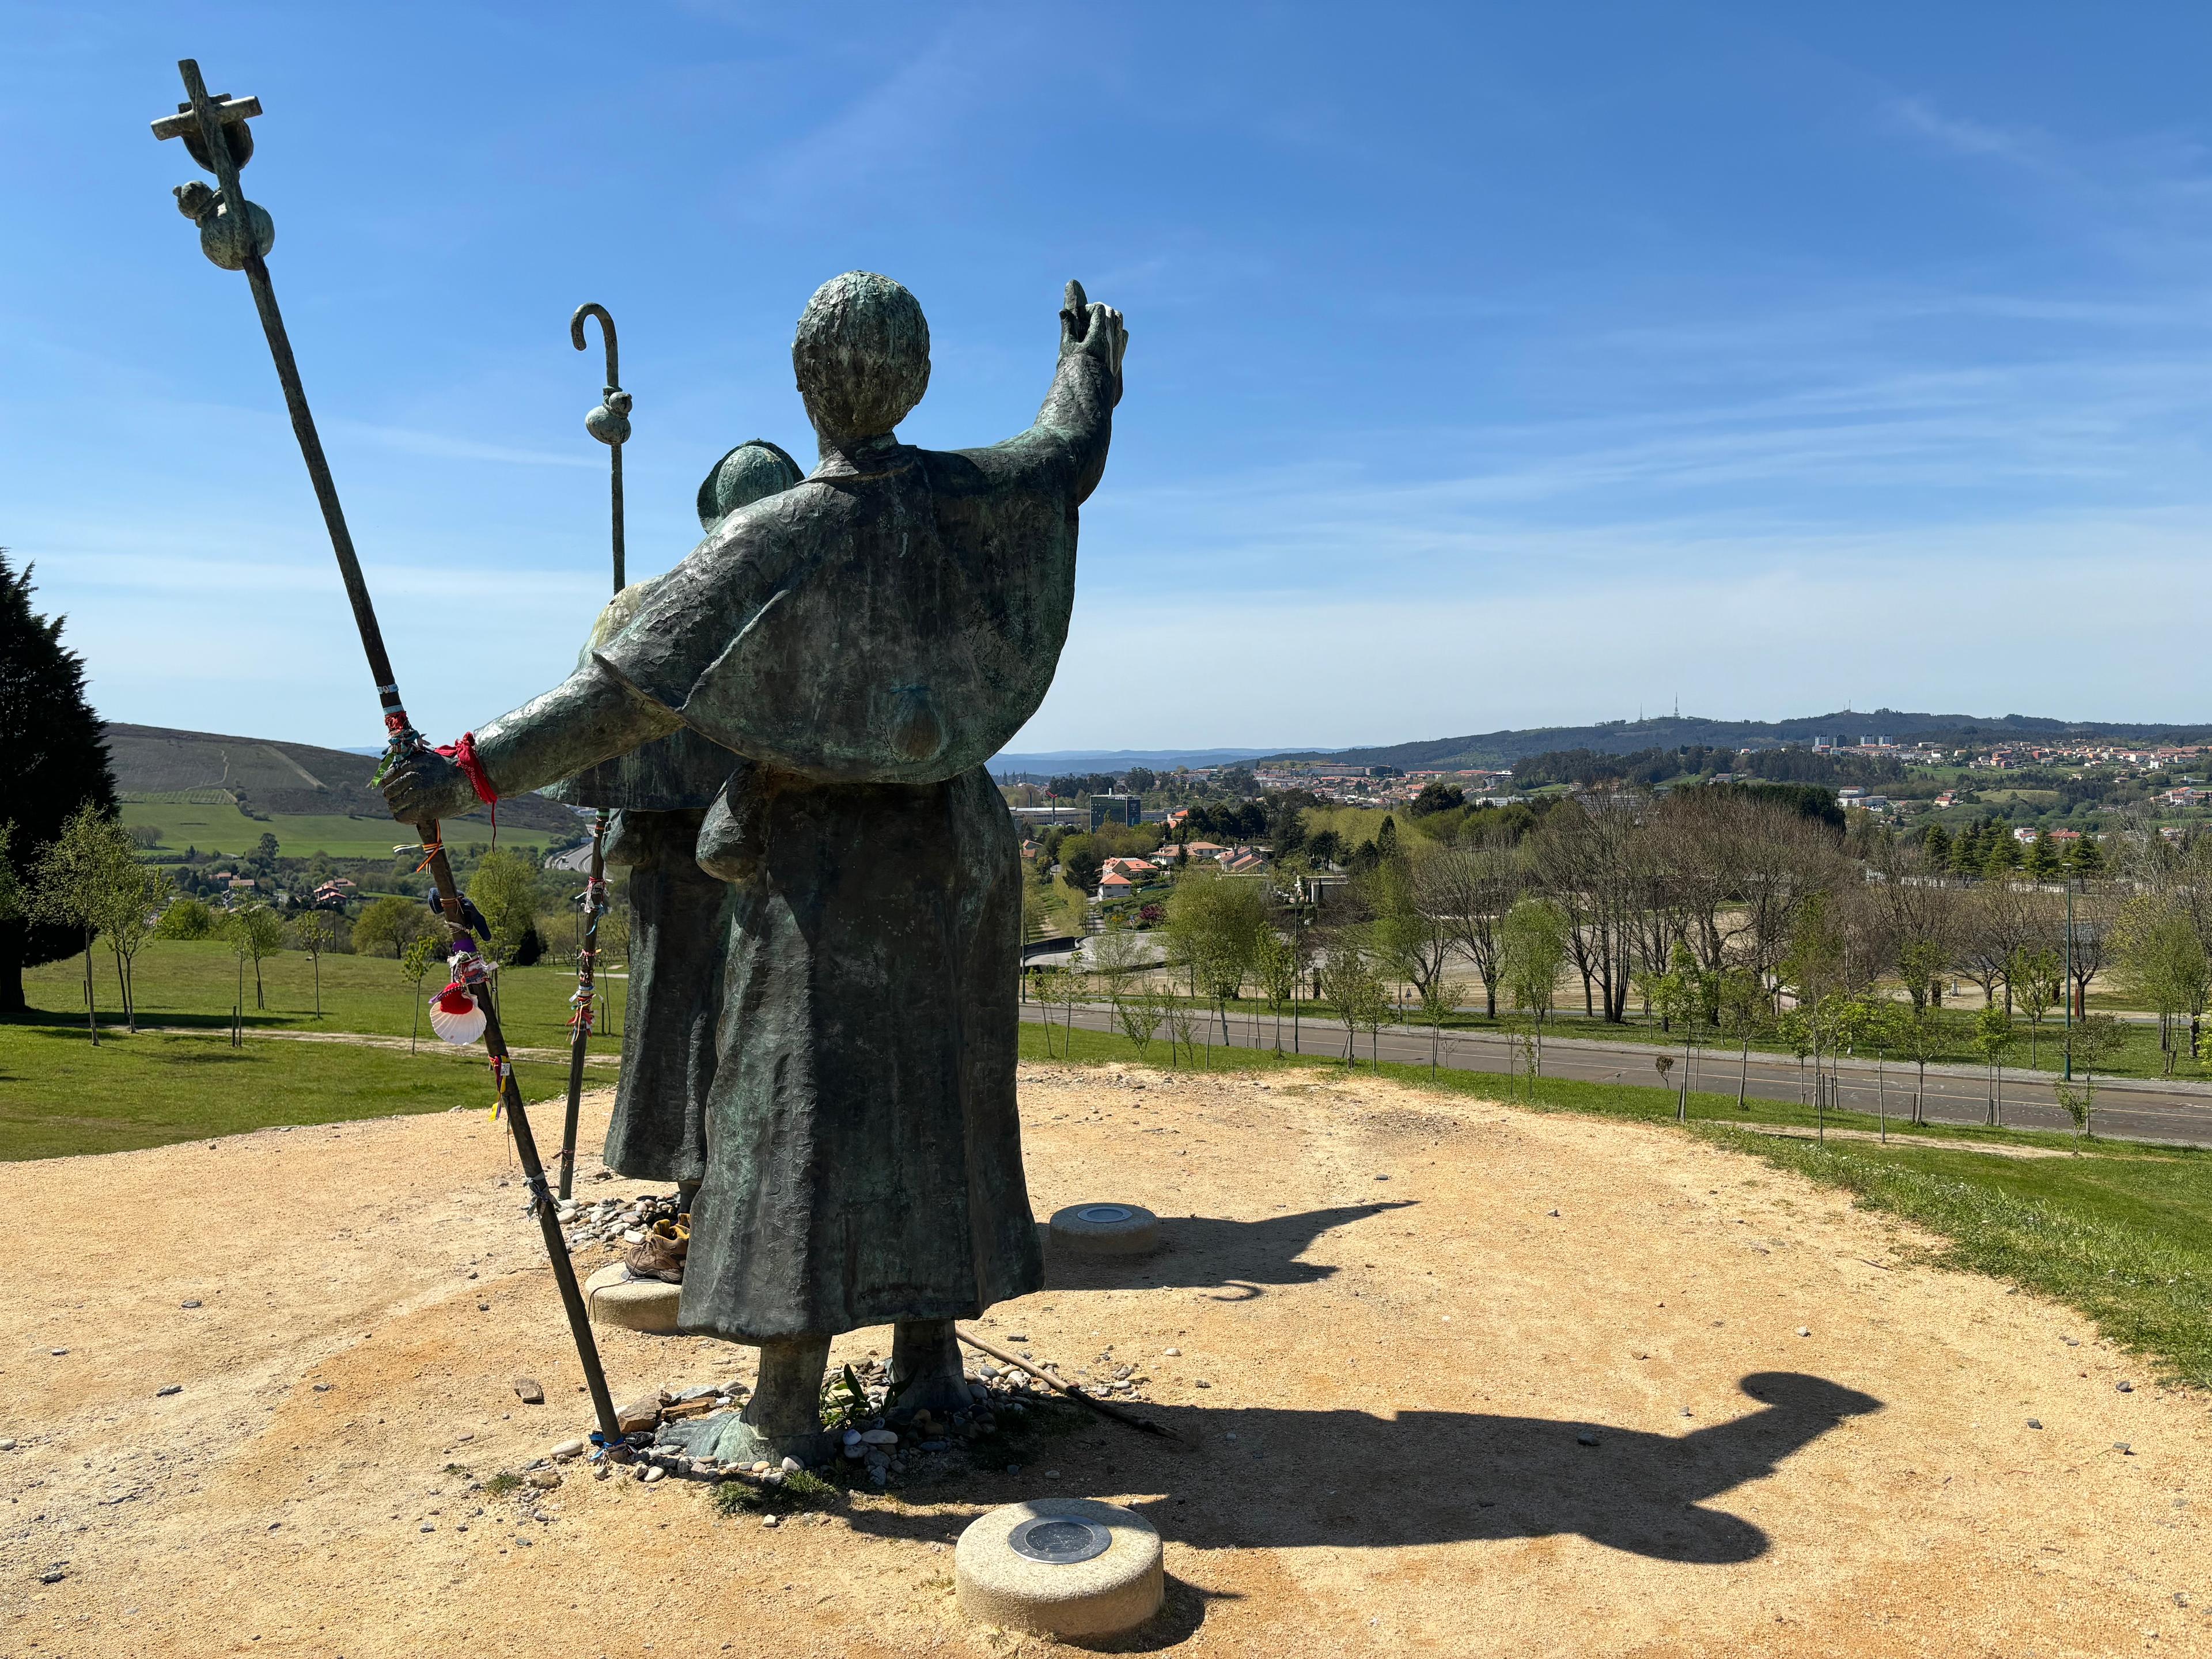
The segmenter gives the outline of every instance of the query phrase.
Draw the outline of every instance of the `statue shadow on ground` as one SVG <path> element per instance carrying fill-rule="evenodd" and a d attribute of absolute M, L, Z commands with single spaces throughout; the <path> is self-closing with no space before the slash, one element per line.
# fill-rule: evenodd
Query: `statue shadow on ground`
<path fill-rule="evenodd" d="M 1386 1418 L 1358 1412 L 1154 1407 L 1147 1413 L 1183 1436 L 1204 1460 L 1208 1492 L 1201 1502 L 1170 1495 L 1139 1506 L 1193 1547 L 1390 1547 L 1570 1534 L 1651 1559 L 1705 1565 L 1747 1563 L 1765 1553 L 1771 1542 L 1760 1528 L 1712 1504 L 1728 1492 L 1775 1474 L 1784 1461 L 1850 1417 L 1881 1410 L 1880 1400 L 1816 1376 L 1765 1371 L 1744 1377 L 1740 1385 L 1759 1407 L 1733 1419 L 1670 1435 L 1573 1420 L 1416 1410 Z"/>
<path fill-rule="evenodd" d="M 1882 1401 L 1818 1376 L 1763 1371 L 1741 1380 L 1755 1407 L 1731 1419 L 1668 1435 L 1570 1419 L 1415 1410 L 1387 1418 L 1362 1412 L 1142 1405 L 1133 1408 L 1181 1436 L 1180 1443 L 1146 1438 L 1101 1421 L 1049 1453 L 1056 1480 L 1017 1475 L 1006 1492 L 989 1491 L 1008 1478 L 977 1471 L 973 1489 L 918 1489 L 910 1501 L 988 1504 L 1063 1492 L 1160 1492 L 1135 1504 L 1167 1537 L 1191 1548 L 1379 1548 L 1571 1534 L 1650 1559 L 1691 1565 L 1739 1565 L 1764 1556 L 1772 1545 L 1765 1530 L 1716 1504 L 1735 1488 L 1776 1474 L 1788 1459 L 1848 1418 L 1882 1410 Z M 967 1516 L 915 1510 L 854 1512 L 850 1523 L 866 1533 L 951 1540 Z"/>
<path fill-rule="evenodd" d="M 1144 1257 L 1080 1258 L 1047 1247 L 1047 1288 L 1057 1291 L 1105 1290 L 1133 1286 L 1224 1290 L 1239 1293 L 1216 1299 L 1246 1302 L 1265 1294 L 1264 1286 L 1311 1284 L 1327 1279 L 1339 1271 L 1335 1264 L 1298 1260 L 1322 1234 L 1340 1226 L 1413 1204 L 1417 1200 L 1398 1200 L 1337 1206 L 1245 1221 L 1198 1216 L 1161 1218 L 1164 1248 Z"/>

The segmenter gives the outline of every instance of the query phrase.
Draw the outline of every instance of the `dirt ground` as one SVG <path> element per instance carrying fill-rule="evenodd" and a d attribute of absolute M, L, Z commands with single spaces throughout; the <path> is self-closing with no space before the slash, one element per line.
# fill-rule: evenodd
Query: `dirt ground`
<path fill-rule="evenodd" d="M 1050 1288 L 978 1321 L 978 1331 L 1066 1364 L 1134 1358 L 1180 1448 L 1104 1425 L 1060 1439 L 1041 1463 L 779 1525 L 717 1516 L 703 1483 L 568 1478 L 532 1505 L 466 1489 L 589 1426 L 576 1366 L 501 1127 L 480 1111 L 276 1132 L 133 1153 L 0 1167 L 0 1212 L 14 1218 L 17 1285 L 1 1316 L 0 1636 L 3 1655 L 1015 1655 L 1055 1645 L 966 1625 L 951 1600 L 951 1540 L 981 1508 L 1042 1494 L 1101 1496 L 1139 1507 L 1166 1538 L 1170 1606 L 1128 1649 L 1200 1654 L 2102 1654 L 2212 1648 L 2212 1421 L 2203 1397 L 2162 1389 L 2068 1312 L 1986 1280 L 1919 1266 L 1920 1240 L 1764 1165 L 1667 1130 L 1436 1098 L 1364 1079 L 1267 1084 L 1042 1067 L 1023 1078 L 1028 1164 L 1038 1215 L 1075 1200 L 1130 1200 L 1168 1217 L 1169 1249 L 1115 1270 L 1055 1268 Z M 613 1332 L 604 1345 L 617 1395 L 750 1372 L 749 1350 Z M 842 1339 L 843 1355 L 886 1348 L 886 1330 Z M 540 1379 L 551 1403 L 521 1405 L 515 1377 Z"/>

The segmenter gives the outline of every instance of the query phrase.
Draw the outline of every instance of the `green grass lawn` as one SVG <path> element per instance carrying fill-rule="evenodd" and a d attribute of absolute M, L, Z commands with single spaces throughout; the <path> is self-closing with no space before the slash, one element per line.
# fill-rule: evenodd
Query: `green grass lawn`
<path fill-rule="evenodd" d="M 481 1046 L 453 1050 L 434 1038 L 424 1020 L 417 1054 L 357 1045 L 258 1039 L 264 1030 L 350 1032 L 407 1037 L 416 996 L 390 957 L 325 955 L 322 960 L 323 1018 L 314 1018 L 313 967 L 306 957 L 286 951 L 262 963 L 266 1009 L 257 1011 L 250 964 L 245 984 L 245 1047 L 233 1049 L 227 1038 L 237 965 L 227 945 L 212 941 L 153 941 L 140 955 L 136 975 L 140 1025 L 186 1030 L 123 1033 L 112 957 L 94 948 L 103 1041 L 92 1046 L 83 1020 L 80 959 L 45 965 L 24 976 L 33 1013 L 0 1024 L 0 1160 L 126 1150 L 284 1123 L 309 1123 L 491 1104 L 492 1090 Z M 573 970 L 550 967 L 502 970 L 501 1008 L 511 1046 L 566 1050 Z M 565 1060 L 522 1059 L 515 1069 L 526 1102 L 565 1097 Z M 594 1054 L 619 1054 L 619 1024 L 606 1019 L 591 1042 Z M 588 1073 L 593 1087 L 612 1081 L 611 1067 Z M 619 1010 L 623 981 L 603 981 Z M 434 994 L 444 977 L 434 970 L 423 985 Z"/>
<path fill-rule="evenodd" d="M 494 1095 L 482 1048 L 458 1051 L 434 1042 L 416 1054 L 373 1048 L 247 1037 L 244 1048 L 232 1048 L 223 1033 L 106 1035 L 95 1048 L 82 1029 L 17 1021 L 0 1024 L 0 1158 L 9 1161 L 126 1151 L 289 1124 L 311 1124 L 468 1107 L 489 1112 Z M 516 1073 L 526 1101 L 565 1099 L 565 1067 L 519 1063 Z M 608 1068 L 593 1068 L 594 1086 L 611 1079 Z M 540 1146 L 548 1144 L 544 1122 L 538 1121 Z"/>
<path fill-rule="evenodd" d="M 304 955 L 288 951 L 264 960 L 261 969 L 266 1008 L 257 1010 L 252 964 L 246 969 L 244 996 L 246 1026 L 407 1036 L 417 1006 L 414 992 L 390 957 L 325 954 L 321 960 L 323 1018 L 315 1018 L 313 964 Z M 237 984 L 236 960 L 222 942 L 154 940 L 139 954 L 135 975 L 139 1024 L 219 1028 L 228 1024 Z M 549 965 L 500 971 L 501 1012 L 508 1042 L 517 1047 L 566 1047 L 574 969 Z M 81 957 L 26 971 L 27 1000 L 53 1024 L 83 1025 Z M 121 1005 L 112 956 L 94 945 L 96 992 L 105 1024 L 119 1023 Z M 613 1018 L 603 1018 L 592 1040 L 593 1053 L 619 1054 L 620 1008 L 626 981 L 602 978 L 602 990 L 614 1003 Z M 444 976 L 434 966 L 422 986 L 432 995 L 443 987 Z M 432 1042 L 426 1020 L 420 1034 Z"/>
<path fill-rule="evenodd" d="M 242 855 L 252 851 L 264 833 L 275 834 L 283 855 L 305 857 L 319 851 L 335 858 L 391 859 L 394 847 L 410 839 L 407 830 L 387 818 L 331 815 L 272 815 L 266 820 L 247 817 L 234 804 L 201 805 L 174 803 L 126 802 L 118 809 L 125 826 L 148 826 L 161 831 L 166 849 L 179 852 L 191 846 L 200 851 Z M 490 842 L 494 835 L 489 823 L 458 819 L 442 827 L 447 845 L 453 848 Z M 506 826 L 499 830 L 501 845 L 539 848 L 554 839 L 550 831 Z"/>
<path fill-rule="evenodd" d="M 1723 1129 L 1711 1131 L 1784 1168 L 1850 1191 L 1860 1204 L 1917 1223 L 1949 1241 L 1939 1258 L 1945 1265 L 1979 1271 L 2049 1296 L 2094 1319 L 2104 1336 L 2157 1360 L 2168 1376 L 2201 1388 L 2212 1386 L 2212 1156 L 2194 1150 L 2132 1147 L 2099 1142 L 2094 1153 L 2077 1158 L 2012 1159 L 1893 1142 L 1887 1147 L 1832 1140 L 1826 1146 Z"/>
<path fill-rule="evenodd" d="M 2154 1360 L 2167 1377 L 2212 1389 L 2212 1152 L 2089 1140 L 2081 1157 L 2015 1158 L 1928 1144 L 1934 1141 L 2073 1148 L 2065 1134 L 1889 1122 L 1887 1145 L 1838 1137 L 1825 1143 L 1750 1132 L 1746 1124 L 1816 1127 L 1814 1110 L 1787 1102 L 1755 1101 L 1739 1112 L 1732 1095 L 1692 1093 L 1689 1132 L 1707 1135 L 1808 1178 L 1850 1191 L 1859 1203 L 1916 1223 L 1948 1242 L 1937 1258 L 1943 1265 L 1985 1273 L 2055 1298 L 2095 1321 L 2104 1335 Z M 1654 1087 L 1547 1079 L 1520 1085 L 1521 1103 L 1539 1110 L 1581 1112 L 1659 1124 L 1674 1121 L 1674 1092 Z M 1079 1030 L 1070 1033 L 1026 1023 L 1020 1029 L 1023 1057 L 1097 1064 L 1109 1060 L 1166 1065 L 1168 1044 L 1156 1038 L 1142 1055 L 1127 1037 Z M 1432 1083 L 1427 1067 L 1383 1063 L 1382 1075 L 1434 1092 L 1495 1099 L 1516 1092 L 1498 1075 L 1443 1071 Z M 1342 1062 L 1217 1048 L 1200 1063 L 1233 1071 L 1343 1070 Z M 1875 1130 L 1875 1120 L 1856 1113 L 1827 1113 L 1829 1128 Z"/>

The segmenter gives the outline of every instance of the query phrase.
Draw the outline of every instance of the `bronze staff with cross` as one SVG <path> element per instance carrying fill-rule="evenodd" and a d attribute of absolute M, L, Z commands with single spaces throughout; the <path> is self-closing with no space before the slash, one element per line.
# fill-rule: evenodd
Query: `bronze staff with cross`
<path fill-rule="evenodd" d="M 195 161 L 217 177 L 219 192 L 196 180 L 175 190 L 179 209 L 199 227 L 204 253 L 222 270 L 242 270 L 247 277 L 378 690 L 389 743 L 382 771 L 426 747 L 405 712 L 264 263 L 274 240 L 273 222 L 261 208 L 246 200 L 238 174 L 254 150 L 247 120 L 262 113 L 258 98 L 210 97 L 194 59 L 179 64 L 187 96 L 176 112 L 151 123 L 155 139 L 181 138 Z M 609 1450 L 626 1453 L 625 1442 L 610 1395 L 583 1300 L 487 982 L 476 994 L 486 1020 L 483 1035 L 497 1085 L 599 1424 L 596 1438 Z M 482 971 L 464 932 L 462 902 L 434 821 L 416 824 L 456 955 L 457 974 L 464 979 Z"/>

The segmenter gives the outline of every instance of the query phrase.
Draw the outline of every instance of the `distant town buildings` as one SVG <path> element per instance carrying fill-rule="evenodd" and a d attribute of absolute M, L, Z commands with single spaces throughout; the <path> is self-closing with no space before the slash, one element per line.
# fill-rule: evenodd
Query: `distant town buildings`
<path fill-rule="evenodd" d="M 1078 829 L 1097 827 L 1090 822 L 1089 809 L 1071 802 L 1045 805 L 1010 808 L 1018 823 L 1026 830 L 1040 829 L 1058 826 Z"/>
<path fill-rule="evenodd" d="M 1389 766 L 1354 766 L 1317 763 L 1297 763 L 1255 771 L 1255 784 L 1262 791 L 1304 790 L 1324 800 L 1346 805 L 1387 808 L 1410 804 L 1428 783 L 1439 782 L 1461 787 L 1470 800 L 1510 799 L 1510 771 L 1480 769 L 1404 770 Z"/>
<path fill-rule="evenodd" d="M 1094 794 L 1090 797 L 1090 829 L 1095 831 L 1108 823 L 1133 827 L 1142 822 L 1142 804 L 1140 796 L 1124 793 L 1111 794 Z"/>

